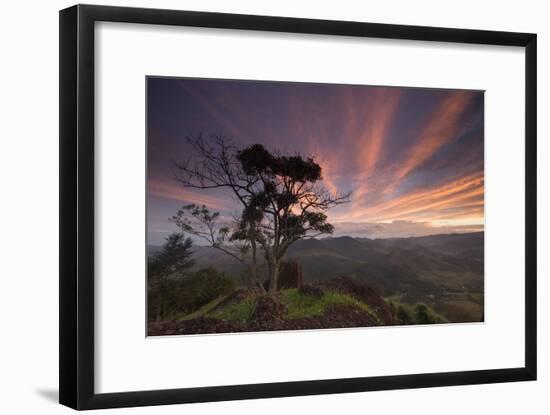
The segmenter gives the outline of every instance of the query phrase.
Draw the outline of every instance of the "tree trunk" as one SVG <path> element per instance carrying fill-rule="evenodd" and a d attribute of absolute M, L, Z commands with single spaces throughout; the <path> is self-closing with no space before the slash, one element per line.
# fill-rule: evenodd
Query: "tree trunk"
<path fill-rule="evenodd" d="M 257 284 L 257 262 L 256 243 L 254 238 L 253 237 L 251 241 L 252 255 L 252 263 L 250 268 L 251 276 L 251 282 L 252 282 L 251 286 L 253 286 Z"/>
<path fill-rule="evenodd" d="M 270 285 L 269 289 L 270 293 L 274 293 L 277 291 L 278 287 L 278 281 L 280 268 L 280 264 L 278 262 L 274 261 L 273 262 L 269 267 L 270 269 Z"/>

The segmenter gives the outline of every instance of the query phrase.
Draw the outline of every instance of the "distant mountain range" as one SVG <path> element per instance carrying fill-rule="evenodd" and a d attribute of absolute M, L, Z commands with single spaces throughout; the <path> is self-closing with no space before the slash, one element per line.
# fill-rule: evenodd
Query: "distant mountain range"
<path fill-rule="evenodd" d="M 308 239 L 295 242 L 289 249 L 287 257 L 302 264 L 305 281 L 321 281 L 344 275 L 354 275 L 380 291 L 385 296 L 405 294 L 411 299 L 422 299 L 430 295 L 439 297 L 454 293 L 483 293 L 484 257 L 484 232 L 459 234 L 448 234 L 417 237 L 381 239 L 356 238 L 344 236 L 319 239 Z M 242 266 L 228 255 L 213 248 L 195 245 L 193 249 L 197 268 L 212 266 L 219 269 L 236 278 L 241 274 Z M 149 252 L 154 252 L 159 247 L 150 247 Z"/>

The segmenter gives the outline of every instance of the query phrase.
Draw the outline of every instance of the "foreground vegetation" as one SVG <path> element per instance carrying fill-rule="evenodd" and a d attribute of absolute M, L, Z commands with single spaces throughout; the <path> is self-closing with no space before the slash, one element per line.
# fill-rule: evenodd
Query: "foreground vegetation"
<path fill-rule="evenodd" d="M 334 328 L 447 323 L 451 321 L 478 321 L 483 302 L 483 295 L 450 292 L 436 300 L 434 296 L 428 296 L 424 302 L 408 294 L 395 294 L 385 298 L 362 279 L 351 274 L 326 279 L 320 278 L 313 282 L 303 284 L 300 266 L 284 266 L 276 291 L 267 291 L 256 285 L 238 284 L 235 279 L 212 267 L 197 268 L 192 257 L 192 241 L 181 234 L 172 234 L 161 250 L 150 256 L 148 264 L 148 335 L 185 334 Z M 449 315 L 456 316 L 457 320 L 449 319 Z"/>
<path fill-rule="evenodd" d="M 275 294 L 264 293 L 256 289 L 235 288 L 229 278 L 213 269 L 201 269 L 171 286 L 171 303 L 179 305 L 172 308 L 165 314 L 149 320 L 149 335 L 214 333 L 225 332 L 361 327 L 388 325 L 429 324 L 448 322 L 428 305 L 420 303 L 414 305 L 401 303 L 394 301 L 387 302 L 364 283 L 352 277 L 341 277 L 322 283 L 304 285 L 299 288 L 282 289 Z"/>

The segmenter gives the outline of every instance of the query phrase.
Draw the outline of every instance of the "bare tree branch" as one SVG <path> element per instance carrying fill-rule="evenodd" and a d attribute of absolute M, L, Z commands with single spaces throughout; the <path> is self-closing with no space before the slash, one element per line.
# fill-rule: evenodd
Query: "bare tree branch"
<path fill-rule="evenodd" d="M 327 222 L 325 211 L 350 201 L 351 193 L 333 194 L 322 185 L 321 167 L 311 158 L 304 158 L 298 154 L 289 156 L 269 152 L 262 145 L 256 144 L 240 150 L 228 140 L 221 136 L 211 136 L 208 141 L 201 135 L 195 138 L 187 138 L 196 155 L 176 164 L 175 178 L 182 186 L 198 189 L 227 189 L 234 194 L 244 209 L 232 232 L 225 228 L 216 228 L 217 217 L 205 208 L 191 208 L 191 215 L 202 224 L 191 232 L 189 223 L 184 221 L 179 224 L 188 228 L 188 231 L 204 239 L 214 247 L 243 262 L 246 249 L 252 249 L 253 264 L 252 268 L 256 273 L 256 243 L 262 248 L 270 269 L 271 285 L 275 284 L 281 263 L 290 245 L 300 239 L 309 239 L 333 232 L 333 226 Z M 227 241 L 241 253 L 240 257 L 224 246 Z"/>

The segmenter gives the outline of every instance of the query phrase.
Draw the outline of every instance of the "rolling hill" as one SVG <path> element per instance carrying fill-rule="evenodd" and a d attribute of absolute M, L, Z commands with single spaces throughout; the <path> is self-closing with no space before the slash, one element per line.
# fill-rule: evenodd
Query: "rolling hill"
<path fill-rule="evenodd" d="M 354 276 L 372 287 L 389 302 L 413 304 L 417 302 L 423 302 L 428 304 L 451 321 L 479 321 L 483 319 L 484 281 L 484 232 L 477 233 L 436 235 L 419 237 L 380 239 L 356 238 L 345 236 L 303 240 L 298 241 L 291 246 L 287 254 L 288 258 L 301 264 L 305 283 L 319 283 L 343 276 Z M 213 267 L 234 278 L 239 284 L 243 270 L 242 265 L 226 254 L 210 247 L 195 245 L 193 249 L 196 269 L 207 267 Z M 154 252 L 157 248 L 149 246 L 149 252 Z"/>

